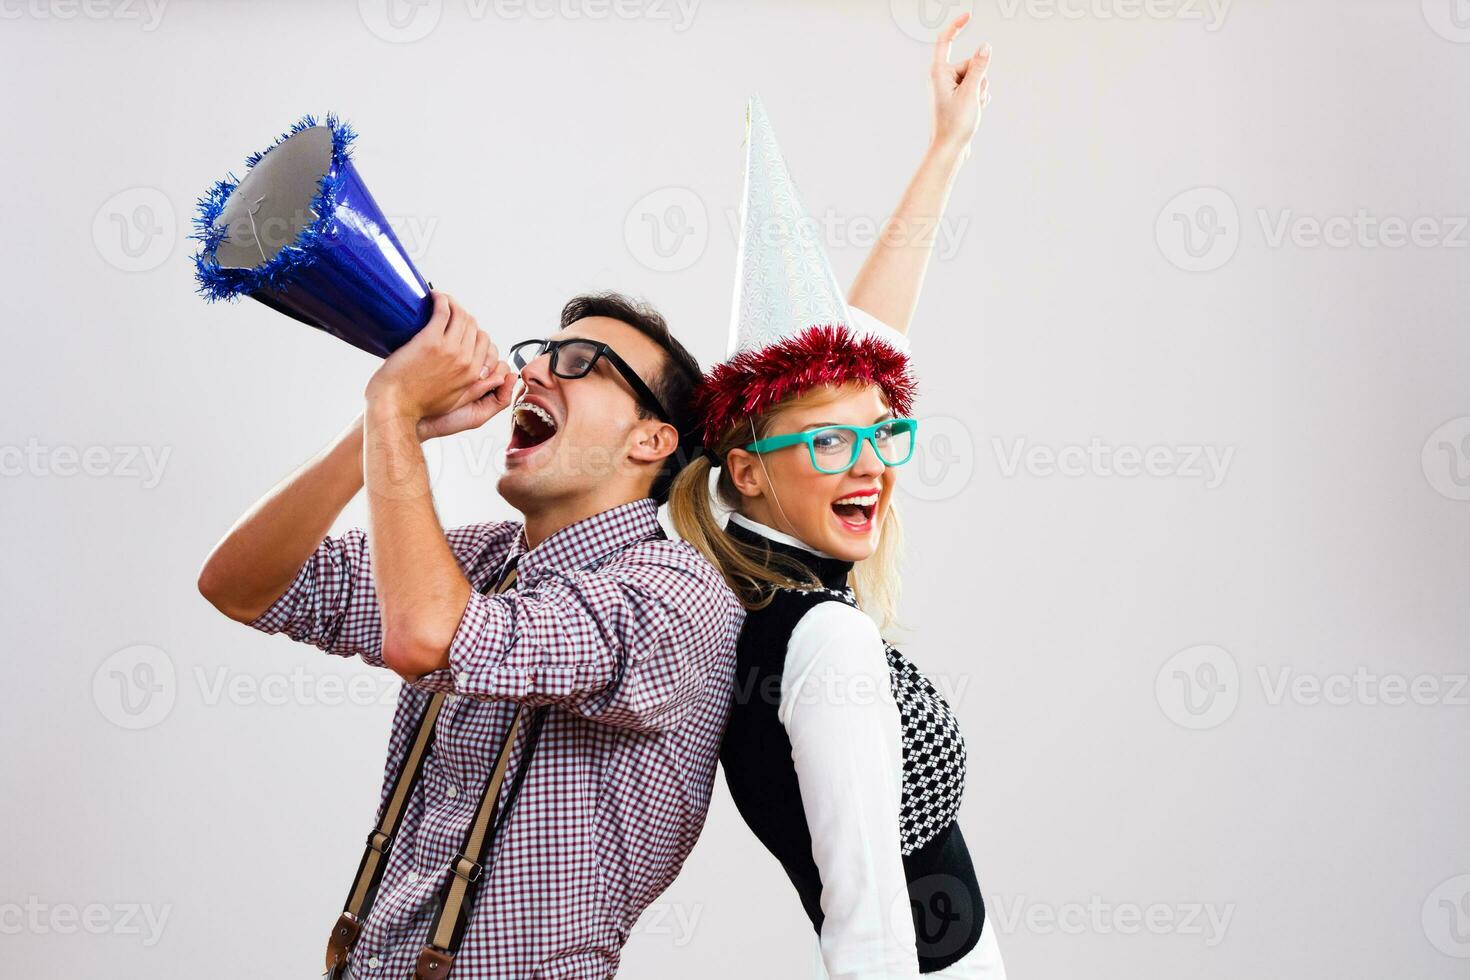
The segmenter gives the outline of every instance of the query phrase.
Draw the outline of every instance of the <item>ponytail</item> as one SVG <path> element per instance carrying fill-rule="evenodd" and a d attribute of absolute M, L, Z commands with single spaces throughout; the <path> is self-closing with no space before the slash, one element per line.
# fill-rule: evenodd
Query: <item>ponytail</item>
<path fill-rule="evenodd" d="M 686 466 L 674 481 L 668 500 L 670 518 L 679 536 L 692 545 L 720 571 L 726 582 L 747 609 L 763 608 L 779 588 L 814 588 L 821 584 L 811 572 L 797 562 L 773 553 L 760 551 L 731 537 L 716 517 L 711 498 L 710 477 L 713 467 L 709 456 L 701 456 Z M 717 491 L 725 498 L 728 479 L 721 472 Z"/>

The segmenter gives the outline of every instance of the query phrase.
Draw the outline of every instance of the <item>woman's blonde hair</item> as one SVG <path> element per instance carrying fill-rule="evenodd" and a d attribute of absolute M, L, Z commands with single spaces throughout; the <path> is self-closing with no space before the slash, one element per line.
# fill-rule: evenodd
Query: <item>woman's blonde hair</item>
<path fill-rule="evenodd" d="M 822 584 L 799 562 L 747 545 L 728 534 L 716 517 L 709 492 L 709 476 L 714 464 L 707 456 L 700 456 L 684 467 L 671 488 L 668 504 L 671 519 L 677 532 L 720 570 L 727 583 L 748 610 L 765 607 L 779 588 L 811 589 Z M 896 507 L 890 499 L 873 555 L 855 564 L 850 581 L 860 607 L 884 627 L 895 622 L 899 597 L 902 530 Z M 781 412 L 815 399 L 832 397 L 833 387 L 824 386 L 783 401 L 761 415 L 751 417 L 748 424 L 732 426 L 712 449 L 721 460 L 732 450 L 767 436 Z M 744 498 L 735 487 L 726 469 L 721 466 L 714 490 L 723 506 L 737 513 Z"/>

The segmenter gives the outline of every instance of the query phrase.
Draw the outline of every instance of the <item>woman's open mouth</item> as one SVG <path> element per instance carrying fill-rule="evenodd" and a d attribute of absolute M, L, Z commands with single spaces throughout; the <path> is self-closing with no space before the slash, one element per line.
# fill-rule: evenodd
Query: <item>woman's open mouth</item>
<path fill-rule="evenodd" d="M 876 491 L 867 491 L 842 497 L 832 503 L 832 511 L 841 525 L 848 530 L 857 533 L 865 533 L 871 530 L 880 494 Z"/>
<path fill-rule="evenodd" d="M 524 400 L 513 406 L 513 421 L 512 430 L 506 453 L 508 459 L 526 454 L 550 441 L 557 434 L 558 426 L 556 420 L 544 406 Z"/>

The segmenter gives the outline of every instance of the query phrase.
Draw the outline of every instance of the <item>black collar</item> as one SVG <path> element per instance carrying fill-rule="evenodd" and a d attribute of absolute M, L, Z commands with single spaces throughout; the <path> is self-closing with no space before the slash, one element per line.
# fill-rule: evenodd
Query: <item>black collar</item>
<path fill-rule="evenodd" d="M 819 579 L 824 587 L 832 589 L 842 589 L 848 587 L 848 579 L 854 563 L 850 561 L 819 555 L 811 551 L 769 538 L 759 532 L 731 519 L 727 526 L 727 533 L 738 541 L 795 560 L 808 569 Z"/>

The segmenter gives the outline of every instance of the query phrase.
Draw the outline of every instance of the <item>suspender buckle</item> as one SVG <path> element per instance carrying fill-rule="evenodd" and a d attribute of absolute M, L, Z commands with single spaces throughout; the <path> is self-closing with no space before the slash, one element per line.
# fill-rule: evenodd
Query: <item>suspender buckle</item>
<path fill-rule="evenodd" d="M 365 845 L 370 849 L 386 856 L 391 849 L 393 842 L 393 837 L 374 828 L 366 838 Z"/>
<path fill-rule="evenodd" d="M 470 861 L 465 855 L 459 854 L 451 865 L 452 873 L 470 883 L 478 881 L 483 871 L 483 865 Z"/>

